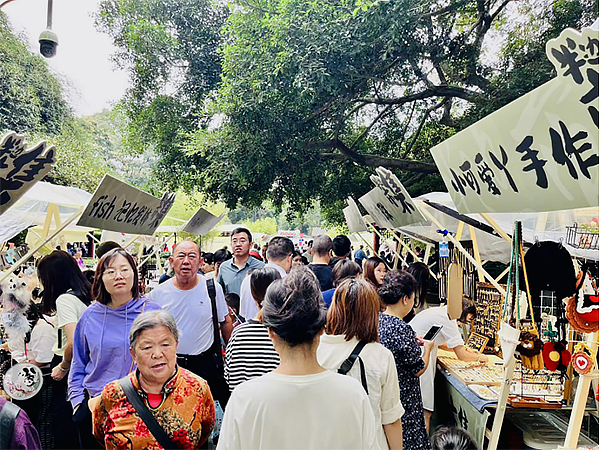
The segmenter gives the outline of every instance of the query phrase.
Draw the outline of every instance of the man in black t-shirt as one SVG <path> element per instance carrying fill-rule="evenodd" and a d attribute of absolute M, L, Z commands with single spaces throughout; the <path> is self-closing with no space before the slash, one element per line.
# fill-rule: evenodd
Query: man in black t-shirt
<path fill-rule="evenodd" d="M 332 280 L 332 267 L 328 265 L 331 259 L 332 245 L 332 241 L 330 237 L 325 235 L 319 235 L 314 238 L 312 248 L 313 262 L 307 267 L 314 272 L 319 281 L 321 291 L 325 291 L 330 289 L 333 287 Z"/>
<path fill-rule="evenodd" d="M 333 268 L 338 261 L 349 258 L 351 251 L 351 242 L 346 235 L 338 235 L 332 240 L 332 244 L 333 256 L 328 264 Z"/>

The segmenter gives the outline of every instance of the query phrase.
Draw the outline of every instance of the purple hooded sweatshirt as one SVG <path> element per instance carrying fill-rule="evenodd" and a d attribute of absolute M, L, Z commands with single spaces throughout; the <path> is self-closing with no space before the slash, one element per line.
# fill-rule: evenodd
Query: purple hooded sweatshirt
<path fill-rule="evenodd" d="M 91 398 L 99 395 L 107 383 L 121 378 L 129 373 L 132 369 L 132 357 L 129 351 L 129 331 L 134 320 L 143 312 L 162 309 L 159 305 L 142 297 L 136 300 L 133 299 L 118 308 L 114 309 L 100 303 L 95 302 L 86 309 L 78 322 L 75 330 L 73 348 L 73 357 L 68 380 L 69 390 L 69 398 L 72 404 L 73 408 L 84 400 L 86 390 Z"/>

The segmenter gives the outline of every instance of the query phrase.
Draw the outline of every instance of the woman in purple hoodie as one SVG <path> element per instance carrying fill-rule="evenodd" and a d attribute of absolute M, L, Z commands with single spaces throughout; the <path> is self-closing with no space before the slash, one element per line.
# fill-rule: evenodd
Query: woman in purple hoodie
<path fill-rule="evenodd" d="M 149 301 L 139 293 L 138 275 L 134 259 L 123 248 L 116 248 L 105 254 L 100 260 L 96 270 L 92 291 L 94 302 L 82 315 L 75 330 L 72 362 L 69 378 L 69 396 L 74 412 L 73 420 L 78 427 L 81 449 L 102 448 L 92 434 L 92 420 L 87 400 L 100 394 L 107 383 L 121 378 L 129 373 L 133 368 L 133 362 L 129 349 L 129 330 L 136 317 L 145 311 L 161 309 L 159 305 Z"/>

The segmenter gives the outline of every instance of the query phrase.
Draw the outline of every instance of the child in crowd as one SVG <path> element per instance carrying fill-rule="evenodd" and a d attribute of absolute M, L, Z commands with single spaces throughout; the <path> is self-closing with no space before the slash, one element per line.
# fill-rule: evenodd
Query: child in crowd
<path fill-rule="evenodd" d="M 465 429 L 454 427 L 439 427 L 431 438 L 433 450 L 478 450 L 477 445 L 471 435 Z"/>
<path fill-rule="evenodd" d="M 230 293 L 225 295 L 225 299 L 233 319 L 233 326 L 234 328 L 242 323 L 246 322 L 245 318 L 239 315 L 240 299 L 239 295 L 234 293 Z"/>

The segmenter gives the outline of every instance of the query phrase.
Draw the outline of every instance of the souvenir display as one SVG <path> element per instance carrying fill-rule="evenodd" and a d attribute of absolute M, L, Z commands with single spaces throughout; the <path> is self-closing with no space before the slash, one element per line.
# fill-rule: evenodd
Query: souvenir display
<path fill-rule="evenodd" d="M 520 343 L 516 348 L 521 355 L 521 360 L 524 367 L 533 370 L 540 370 L 544 368 L 544 362 L 541 354 L 543 345 L 537 334 L 537 333 L 530 331 L 522 331 L 520 337 Z"/>
<path fill-rule="evenodd" d="M 485 400 L 494 401 L 498 401 L 498 393 L 487 386 L 475 384 L 469 385 L 469 389 L 476 393 L 479 397 Z"/>
<path fill-rule="evenodd" d="M 488 337 L 481 335 L 477 333 L 471 333 L 465 345 L 467 347 L 480 353 L 482 353 L 486 347 L 489 339 Z"/>
<path fill-rule="evenodd" d="M 566 371 L 571 360 L 571 354 L 563 342 L 548 342 L 544 344 L 542 352 L 543 360 L 545 366 L 548 370 L 553 371 L 559 370 L 562 371 Z"/>
<path fill-rule="evenodd" d="M 502 303 L 502 296 L 492 284 L 480 282 L 477 284 L 476 297 L 476 304 L 477 314 L 471 326 L 471 331 L 477 335 L 484 336 L 488 339 L 485 350 L 488 353 L 497 353 L 499 346 L 499 342 L 497 332 L 499 328 Z M 500 285 L 505 289 L 506 285 Z"/>

